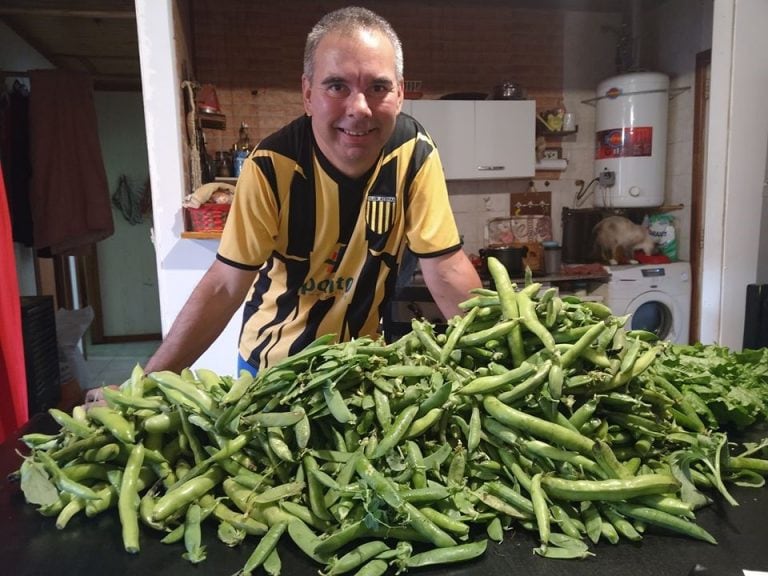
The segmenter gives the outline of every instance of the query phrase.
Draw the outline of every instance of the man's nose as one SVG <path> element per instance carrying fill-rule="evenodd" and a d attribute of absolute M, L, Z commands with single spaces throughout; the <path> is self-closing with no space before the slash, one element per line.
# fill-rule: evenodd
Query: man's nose
<path fill-rule="evenodd" d="M 371 116 L 371 110 L 367 100 L 367 97 L 364 91 L 353 91 L 349 97 L 347 107 L 348 114 L 352 116 Z"/>

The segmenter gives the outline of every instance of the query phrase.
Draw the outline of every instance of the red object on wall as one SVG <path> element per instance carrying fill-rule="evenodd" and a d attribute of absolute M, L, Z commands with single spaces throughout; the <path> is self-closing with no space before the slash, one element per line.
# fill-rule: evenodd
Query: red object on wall
<path fill-rule="evenodd" d="M 596 132 L 596 140 L 595 159 L 598 160 L 625 157 L 639 157 L 652 156 L 653 127 L 625 127 Z"/>
<path fill-rule="evenodd" d="M 13 247 L 10 218 L 2 169 L 0 165 L 0 277 L 4 278 L 3 287 L 0 291 L 0 354 L 0 444 L 28 420 L 28 406 L 21 319 L 20 299 Z"/>

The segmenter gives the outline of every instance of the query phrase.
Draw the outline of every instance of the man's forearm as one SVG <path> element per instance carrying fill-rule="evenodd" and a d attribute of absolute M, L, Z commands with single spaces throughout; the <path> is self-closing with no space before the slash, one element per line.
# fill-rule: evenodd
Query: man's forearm
<path fill-rule="evenodd" d="M 421 266 L 425 281 L 436 304 L 447 320 L 463 313 L 458 305 L 470 297 L 470 290 L 483 286 L 479 276 L 464 252 L 460 250 L 452 254 L 434 259 L 421 259 Z"/>
<path fill-rule="evenodd" d="M 194 290 L 177 317 L 161 345 L 144 368 L 147 373 L 160 370 L 171 370 L 177 372 L 192 365 L 219 336 L 243 301 L 253 278 L 253 274 L 237 271 L 216 261 Z"/>
<path fill-rule="evenodd" d="M 218 306 L 197 302 L 190 300 L 184 307 L 174 322 L 169 332 L 154 355 L 148 361 L 144 369 L 146 373 L 162 370 L 171 370 L 178 373 L 185 368 L 190 367 L 211 345 L 225 328 L 234 312 L 227 307 L 220 311 Z"/>

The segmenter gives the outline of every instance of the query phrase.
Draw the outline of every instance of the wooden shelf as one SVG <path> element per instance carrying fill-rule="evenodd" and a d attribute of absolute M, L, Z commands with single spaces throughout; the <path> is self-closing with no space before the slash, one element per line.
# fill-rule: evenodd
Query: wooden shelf
<path fill-rule="evenodd" d="M 219 130 L 226 130 L 226 116 L 219 113 L 211 113 L 200 112 L 198 115 L 201 128 L 205 128 Z"/>
<path fill-rule="evenodd" d="M 551 137 L 563 137 L 575 134 L 578 132 L 578 125 L 576 129 L 567 131 L 551 131 L 544 129 L 540 129 L 536 132 L 538 136 Z"/>
<path fill-rule="evenodd" d="M 217 240 L 221 238 L 222 232 L 220 231 L 185 231 L 181 233 L 181 238 L 186 239 L 193 239 L 197 240 L 206 239 L 215 239 Z"/>

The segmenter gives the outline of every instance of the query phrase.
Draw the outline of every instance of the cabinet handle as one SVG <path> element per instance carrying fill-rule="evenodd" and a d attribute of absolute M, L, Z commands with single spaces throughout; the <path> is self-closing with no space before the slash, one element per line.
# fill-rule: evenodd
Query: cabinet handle
<path fill-rule="evenodd" d="M 492 165 L 488 166 L 478 166 L 477 169 L 479 171 L 500 171 L 505 169 L 505 166 L 497 165 Z"/>

